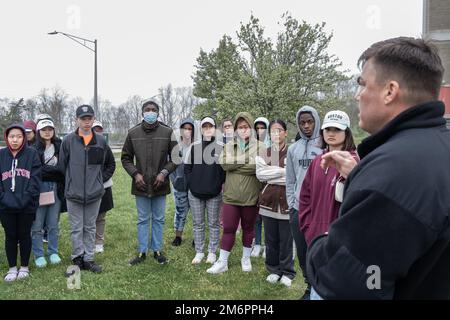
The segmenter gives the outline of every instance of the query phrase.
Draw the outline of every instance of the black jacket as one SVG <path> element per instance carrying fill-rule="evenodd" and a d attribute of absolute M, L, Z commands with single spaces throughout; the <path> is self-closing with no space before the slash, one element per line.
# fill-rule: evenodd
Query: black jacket
<path fill-rule="evenodd" d="M 42 166 L 42 181 L 49 181 L 57 183 L 57 195 L 61 202 L 61 207 L 60 212 L 66 212 L 67 208 L 64 193 L 65 174 L 61 168 L 59 160 L 59 153 L 62 140 L 56 137 L 54 143 L 55 151 L 55 155 L 58 159 L 58 163 L 56 166 L 46 165 L 44 157 L 45 145 L 38 138 L 33 146 L 38 152 L 39 158 L 41 162 Z"/>
<path fill-rule="evenodd" d="M 188 188 L 195 197 L 201 199 L 210 199 L 215 197 L 221 193 L 223 184 L 225 180 L 225 172 L 219 164 L 219 157 L 223 149 L 223 145 L 221 142 L 217 142 L 213 139 L 212 141 L 196 141 L 191 147 L 190 153 L 187 162 L 184 166 L 184 169 L 187 180 Z"/>
<path fill-rule="evenodd" d="M 111 149 L 107 144 L 106 149 L 105 161 L 102 172 L 103 180 L 104 183 L 110 179 L 111 179 L 114 173 L 116 166 L 115 159 Z M 100 207 L 99 212 L 106 212 L 110 210 L 114 207 L 112 192 L 112 187 L 105 188 L 105 194 L 103 195 Z"/>
<path fill-rule="evenodd" d="M 2 177 L 0 184 L 0 213 L 22 213 L 35 214 L 39 204 L 39 200 L 41 176 L 41 164 L 37 152 L 34 148 L 30 148 L 25 141 L 14 158 L 8 146 L 0 150 L 0 170 Z M 24 140 L 26 139 L 25 129 L 19 125 L 12 125 L 5 130 L 5 142 L 9 131 L 14 128 L 20 129 L 23 133 Z"/>
<path fill-rule="evenodd" d="M 423 104 L 404 111 L 389 123 L 378 133 L 364 140 L 358 149 L 361 161 L 350 174 L 346 184 L 344 200 L 340 210 L 340 217 L 331 225 L 328 236 L 321 236 L 313 240 L 307 255 L 307 273 L 310 284 L 324 299 L 450 299 L 450 133 L 445 126 L 443 103 L 435 101 Z M 377 273 L 381 276 L 380 289 L 368 289 L 376 284 Z"/>

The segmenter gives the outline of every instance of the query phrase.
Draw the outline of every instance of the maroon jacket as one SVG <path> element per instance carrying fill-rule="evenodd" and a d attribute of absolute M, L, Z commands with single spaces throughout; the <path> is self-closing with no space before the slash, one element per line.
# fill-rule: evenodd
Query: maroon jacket
<path fill-rule="evenodd" d="M 299 225 L 302 232 L 308 245 L 311 243 L 314 238 L 327 232 L 331 224 L 338 216 L 341 203 L 335 200 L 335 188 L 337 180 L 344 181 L 337 170 L 331 167 L 324 171 L 320 166 L 322 155 L 318 155 L 313 161 L 308 169 L 303 182 L 300 194 L 299 219 Z M 352 152 L 355 158 L 358 158 L 356 153 Z M 327 153 L 324 150 L 323 154 Z"/>

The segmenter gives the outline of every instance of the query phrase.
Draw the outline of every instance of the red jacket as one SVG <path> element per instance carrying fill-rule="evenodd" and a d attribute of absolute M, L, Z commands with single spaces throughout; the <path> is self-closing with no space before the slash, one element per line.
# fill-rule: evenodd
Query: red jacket
<path fill-rule="evenodd" d="M 327 232 L 331 224 L 338 216 L 341 203 L 335 200 L 335 188 L 337 180 L 344 181 L 337 170 L 331 167 L 324 171 L 320 166 L 322 155 L 318 155 L 313 161 L 308 169 L 304 180 L 302 186 L 300 194 L 299 219 L 299 225 L 302 232 L 308 245 L 311 243 L 314 238 Z M 357 158 L 356 153 L 352 152 L 355 158 Z M 323 154 L 327 153 L 324 150 Z"/>

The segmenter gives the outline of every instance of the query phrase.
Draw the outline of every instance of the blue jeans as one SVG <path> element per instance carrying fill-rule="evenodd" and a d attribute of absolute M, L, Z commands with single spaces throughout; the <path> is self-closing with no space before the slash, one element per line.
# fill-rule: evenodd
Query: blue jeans
<path fill-rule="evenodd" d="M 184 229 L 185 224 L 187 215 L 190 208 L 188 197 L 188 192 L 178 191 L 174 188 L 173 187 L 173 192 L 175 207 L 174 223 L 174 227 L 175 231 L 180 231 L 181 233 Z"/>
<path fill-rule="evenodd" d="M 55 198 L 55 203 L 50 205 L 43 206 L 39 206 L 37 210 L 35 220 L 32 226 L 31 232 L 32 242 L 32 247 L 35 259 L 45 256 L 44 255 L 43 241 L 44 229 L 45 224 L 48 234 L 48 255 L 57 254 L 58 252 L 59 230 L 59 223 L 61 203 L 56 194 L 56 183 L 50 182 L 43 182 L 42 185 L 41 190 L 43 192 L 53 190 Z M 43 191 L 43 189 L 47 189 Z"/>
<path fill-rule="evenodd" d="M 312 286 L 310 296 L 310 300 L 324 300 L 315 290 Z"/>
<path fill-rule="evenodd" d="M 150 220 L 152 224 L 151 247 L 151 251 L 160 251 L 163 243 L 163 232 L 165 220 L 165 214 L 166 196 L 146 197 L 136 196 L 136 205 L 138 214 L 137 229 L 139 248 L 139 253 L 147 253 L 149 248 Z"/>
<path fill-rule="evenodd" d="M 255 245 L 261 245 L 262 237 L 262 219 L 260 215 L 258 213 L 255 225 Z"/>

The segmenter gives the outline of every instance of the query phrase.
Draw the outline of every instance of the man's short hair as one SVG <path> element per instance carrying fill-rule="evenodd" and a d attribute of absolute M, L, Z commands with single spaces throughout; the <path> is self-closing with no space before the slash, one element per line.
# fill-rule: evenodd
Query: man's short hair
<path fill-rule="evenodd" d="M 375 43 L 362 54 L 358 61 L 358 65 L 361 69 L 370 58 L 375 65 L 377 72 L 377 82 L 381 83 L 387 80 L 397 80 L 406 92 L 405 97 L 406 102 L 413 103 L 419 103 L 438 99 L 440 88 L 442 81 L 444 70 L 441 59 L 438 54 L 438 49 L 431 43 L 423 39 L 419 39 L 408 37 L 399 37 L 382 41 Z"/>

